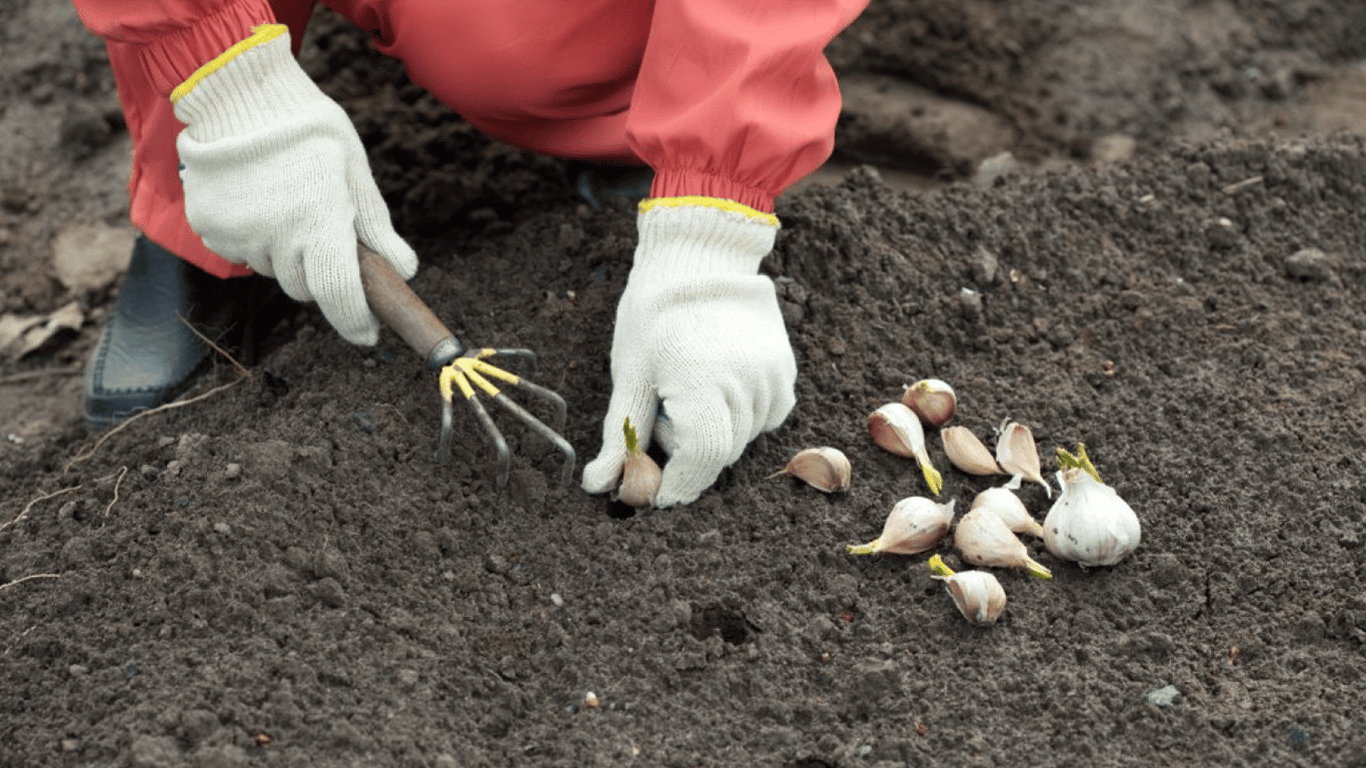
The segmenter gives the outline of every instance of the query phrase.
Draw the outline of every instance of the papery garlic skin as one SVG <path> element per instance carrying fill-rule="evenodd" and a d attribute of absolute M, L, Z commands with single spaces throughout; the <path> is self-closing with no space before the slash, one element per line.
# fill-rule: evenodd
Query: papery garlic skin
<path fill-rule="evenodd" d="M 956 394 L 950 385 L 940 379 L 923 379 L 907 387 L 902 397 L 902 402 L 914 412 L 926 427 L 938 429 L 951 420 L 956 411 Z"/>
<path fill-rule="evenodd" d="M 845 492 L 851 487 L 852 471 L 851 463 L 845 454 L 837 448 L 823 446 L 804 449 L 798 452 L 783 469 L 769 476 L 774 477 L 786 475 L 797 477 L 818 490 L 826 493 Z"/>
<path fill-rule="evenodd" d="M 961 471 L 981 476 L 1002 474 L 1002 470 L 991 453 L 977 436 L 965 426 L 951 426 L 940 430 L 941 441 L 946 455 L 953 466 Z"/>
<path fill-rule="evenodd" d="M 945 582 L 946 589 L 954 601 L 961 614 L 971 623 L 981 626 L 988 626 L 994 624 L 1006 607 L 1007 599 L 1005 592 L 999 581 L 993 574 L 982 571 L 966 571 L 954 573 L 937 553 L 927 562 L 933 578 Z"/>
<path fill-rule="evenodd" d="M 652 506 L 662 483 L 662 470 L 654 460 L 645 453 L 639 442 L 636 430 L 627 416 L 622 423 L 627 456 L 624 462 L 621 482 L 617 492 L 617 501 L 636 508 Z"/>
<path fill-rule="evenodd" d="M 983 571 L 972 570 L 958 572 L 947 578 L 941 577 L 961 614 L 971 623 L 982 626 L 988 626 L 994 624 L 1006 607 L 1007 601 L 1006 593 L 999 581 L 993 574 Z"/>
<path fill-rule="evenodd" d="M 884 449 L 898 456 L 915 458 L 932 493 L 939 495 L 943 482 L 942 475 L 933 466 L 926 448 L 924 430 L 919 418 L 908 406 L 901 402 L 884 404 L 868 416 L 868 430 L 875 443 Z"/>
<path fill-rule="evenodd" d="M 897 502 L 889 514 L 879 537 L 866 544 L 846 546 L 846 551 L 852 554 L 886 553 L 891 554 L 917 554 L 933 548 L 947 533 L 953 517 L 956 500 L 941 504 L 930 499 L 916 496 L 903 499 Z"/>
<path fill-rule="evenodd" d="M 1023 568 L 1037 578 L 1051 578 L 1051 572 L 1041 564 L 1029 557 L 1026 547 L 1002 520 L 995 513 L 983 507 L 968 510 L 954 530 L 954 545 L 965 561 L 977 565 L 992 567 Z"/>
<path fill-rule="evenodd" d="M 1018 488 L 1022 479 L 1042 484 L 1051 499 L 1051 487 L 1041 475 L 1041 466 L 1036 444 L 1031 429 L 1023 424 L 1006 420 L 999 431 L 996 448 L 996 461 L 1005 473 L 1013 476 L 1012 482 L 1005 487 L 1012 489 Z"/>
<path fill-rule="evenodd" d="M 662 483 L 662 470 L 650 456 L 644 453 L 629 453 L 623 465 L 622 481 L 617 492 L 617 500 L 632 507 L 645 507 L 652 506 Z"/>
<path fill-rule="evenodd" d="M 1134 551 L 1141 543 L 1141 525 L 1135 511 L 1111 487 L 1103 484 L 1082 468 L 1076 467 L 1057 472 L 1058 480 L 1063 490 L 1045 518 L 1043 536 L 1046 549 L 1055 556 L 1088 567 L 1114 565 Z"/>
<path fill-rule="evenodd" d="M 1030 514 L 1023 501 L 1010 489 L 1001 487 L 985 489 L 975 497 L 969 509 L 981 507 L 988 509 L 1000 517 L 1010 530 L 1015 533 L 1023 533 L 1041 537 L 1043 533 L 1042 527 Z"/>

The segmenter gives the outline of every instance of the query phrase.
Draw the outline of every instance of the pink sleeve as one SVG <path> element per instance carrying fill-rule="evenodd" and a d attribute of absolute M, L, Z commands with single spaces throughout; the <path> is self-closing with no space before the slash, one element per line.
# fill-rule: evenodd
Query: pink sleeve
<path fill-rule="evenodd" d="M 150 238 L 183 258 L 220 277 L 249 274 L 251 270 L 228 263 L 204 247 L 185 219 L 175 140 L 183 126 L 175 117 L 168 94 L 195 71 L 237 42 L 250 36 L 252 27 L 277 20 L 270 0 L 73 0 L 80 18 L 90 31 L 105 40 L 122 107 L 133 144 L 133 163 L 130 178 L 130 220 Z M 302 26 L 312 3 L 296 2 L 303 12 L 293 14 Z M 301 27 L 292 30 L 295 42 L 302 39 Z"/>
<path fill-rule="evenodd" d="M 657 197 L 699 195 L 731 199 L 761 211 L 772 212 L 774 199 L 786 188 L 821 165 L 831 154 L 841 101 L 837 80 L 823 53 L 824 47 L 862 12 L 868 0 L 752 0 L 743 3 L 724 0 L 658 0 L 627 124 L 627 137 L 634 151 L 657 171 L 651 195 Z"/>

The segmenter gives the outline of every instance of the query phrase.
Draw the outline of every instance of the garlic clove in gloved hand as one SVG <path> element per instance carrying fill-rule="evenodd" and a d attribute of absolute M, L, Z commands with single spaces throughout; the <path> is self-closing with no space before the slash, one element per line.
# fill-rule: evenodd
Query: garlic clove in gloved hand
<path fill-rule="evenodd" d="M 1042 527 L 1030 514 L 1023 501 L 1010 489 L 1001 487 L 985 489 L 975 497 L 969 509 L 986 508 L 1001 518 L 1012 532 L 1042 537 L 1043 533 Z"/>
<path fill-rule="evenodd" d="M 965 561 L 977 565 L 992 567 L 1023 568 L 1035 577 L 1048 579 L 1053 577 L 1046 567 L 1029 557 L 1026 547 L 1002 520 L 995 513 L 981 506 L 968 511 L 959 521 L 954 531 L 954 545 Z"/>
<path fill-rule="evenodd" d="M 869 433 L 877 445 L 898 456 L 916 458 L 932 494 L 939 495 L 943 482 L 942 475 L 933 466 L 927 451 L 923 427 L 918 416 L 902 402 L 894 402 L 881 406 L 868 416 Z"/>
<path fill-rule="evenodd" d="M 955 499 L 943 504 L 918 496 L 900 500 L 896 503 L 886 519 L 880 536 L 867 544 L 846 546 L 847 553 L 856 554 L 888 553 L 893 554 L 916 554 L 933 548 L 947 532 L 953 517 Z"/>
<path fill-rule="evenodd" d="M 1043 535 L 1045 546 L 1055 556 L 1087 567 L 1114 565 L 1135 550 L 1141 542 L 1141 526 L 1135 511 L 1111 487 L 1103 484 L 1083 445 L 1078 443 L 1077 454 L 1072 454 L 1062 449 L 1058 450 L 1059 471 L 1058 476 L 1062 491 L 1045 518 Z"/>
<path fill-rule="evenodd" d="M 944 450 L 951 464 L 961 471 L 976 475 L 994 475 L 1001 474 L 1002 470 L 992 454 L 975 434 L 965 426 L 951 426 L 941 430 L 940 435 Z"/>
<path fill-rule="evenodd" d="M 654 460 L 646 454 L 639 444 L 636 430 L 628 418 L 624 419 L 623 430 L 627 452 L 627 457 L 623 466 L 622 480 L 617 493 L 617 501 L 633 507 L 646 507 L 652 505 L 662 483 L 662 470 Z"/>
<path fill-rule="evenodd" d="M 768 477 L 791 476 L 797 477 L 818 490 L 827 493 L 848 491 L 851 486 L 852 466 L 846 455 L 838 449 L 831 447 L 817 447 L 800 450 L 785 467 Z"/>
<path fill-rule="evenodd" d="M 1035 441 L 1031 429 L 1025 425 L 1006 419 L 999 431 L 996 448 L 996 460 L 1004 472 L 1013 476 L 1011 481 L 1005 487 L 1012 489 L 1018 488 L 1022 479 L 1042 484 L 1051 499 L 1051 486 L 1042 478 L 1040 461 Z"/>
<path fill-rule="evenodd" d="M 933 429 L 939 429 L 952 418 L 956 411 L 956 394 L 950 385 L 940 379 L 923 379 L 907 387 L 902 397 L 902 402 L 914 412 L 926 427 Z"/>
<path fill-rule="evenodd" d="M 934 578 L 945 582 L 946 587 L 960 613 L 971 623 L 981 626 L 988 626 L 994 624 L 1006 607 L 1007 599 L 1005 592 L 999 581 L 993 574 L 983 571 L 967 571 L 955 572 L 948 568 L 939 555 L 935 554 L 929 559 L 928 564 Z"/>

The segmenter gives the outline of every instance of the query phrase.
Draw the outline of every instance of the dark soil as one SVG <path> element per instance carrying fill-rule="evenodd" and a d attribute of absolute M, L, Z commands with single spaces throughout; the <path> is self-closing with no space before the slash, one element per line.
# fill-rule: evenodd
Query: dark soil
<path fill-rule="evenodd" d="M 831 47 L 832 60 L 851 83 L 882 83 L 923 105 L 916 114 L 846 113 L 837 161 L 878 161 L 780 199 L 783 230 L 765 270 L 777 280 L 801 374 L 796 411 L 691 507 L 639 515 L 555 482 L 561 459 L 551 445 L 504 420 L 514 458 L 510 487 L 494 488 L 491 448 L 462 413 L 452 466 L 433 463 L 440 414 L 432 375 L 391 333 L 372 351 L 348 346 L 308 307 L 278 327 L 272 353 L 245 378 L 225 364 L 196 391 L 234 384 L 194 404 L 140 419 L 101 444 L 81 426 L 78 371 L 115 294 L 110 287 L 73 290 L 54 277 L 50 241 L 72 221 L 120 227 L 127 144 L 100 47 L 58 0 L 26 0 L 2 9 L 0 116 L 6 159 L 0 163 L 0 314 L 43 314 L 76 299 L 87 325 L 0 369 L 0 766 L 649 766 L 1366 765 L 1360 692 L 1366 667 L 1366 299 L 1365 13 L 1359 2 L 879 2 Z M 561 392 L 572 406 L 564 432 L 585 460 L 593 455 L 609 395 L 609 332 L 634 245 L 634 212 L 625 204 L 594 211 L 571 193 L 565 163 L 490 142 L 419 91 L 355 31 L 322 10 L 303 61 L 354 117 L 399 225 L 425 260 L 412 287 L 470 343 L 537 350 L 535 380 Z M 1032 427 L 1050 475 L 1053 449 L 1085 443 L 1104 477 L 1138 511 L 1144 543 L 1117 567 L 1084 571 L 1027 542 L 1053 581 L 998 570 L 1011 603 L 996 627 L 970 628 L 924 565 L 927 555 L 850 557 L 843 545 L 873 539 L 895 500 L 928 493 L 914 465 L 871 444 L 865 416 L 922 377 L 947 379 L 960 395 L 959 422 L 986 440 L 1005 417 Z M 832 496 L 771 474 L 801 447 L 839 446 L 854 463 L 853 490 Z M 965 150 L 924 119 L 969 114 L 1005 127 L 1005 144 Z M 930 451 L 960 509 L 995 481 L 951 471 L 936 437 Z M 1015 154 L 995 180 L 978 173 L 986 151 Z M 1039 519 L 1051 503 L 1039 485 L 1020 492 Z M 930 192 L 906 189 L 903 171 L 933 175 Z M 960 568 L 950 536 L 936 550 Z"/>

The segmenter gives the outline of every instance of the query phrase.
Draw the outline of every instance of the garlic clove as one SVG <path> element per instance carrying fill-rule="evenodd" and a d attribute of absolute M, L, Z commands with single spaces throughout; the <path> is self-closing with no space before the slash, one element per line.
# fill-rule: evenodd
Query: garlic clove
<path fill-rule="evenodd" d="M 1047 579 L 1053 577 L 1048 569 L 1030 557 L 1024 545 L 997 515 L 984 507 L 978 507 L 968 511 L 958 523 L 954 533 L 954 545 L 965 561 L 973 564 L 991 567 L 1024 568 L 1033 576 Z"/>
<path fill-rule="evenodd" d="M 955 499 L 942 504 L 924 497 L 910 497 L 896 502 L 886 520 L 880 536 L 867 544 L 846 546 L 846 551 L 852 554 L 865 554 L 882 553 L 911 555 L 926 551 L 934 547 L 948 531 L 954 513 Z"/>
<path fill-rule="evenodd" d="M 1079 444 L 1076 456 L 1062 449 L 1058 451 L 1059 466 L 1058 479 L 1062 490 L 1045 519 L 1043 536 L 1046 549 L 1061 559 L 1074 561 L 1085 567 L 1114 565 L 1134 551 L 1141 542 L 1141 526 L 1135 511 L 1110 486 L 1104 485 L 1085 451 L 1085 445 Z"/>
<path fill-rule="evenodd" d="M 800 450 L 785 467 L 768 477 L 791 476 L 799 478 L 818 490 L 828 493 L 848 491 L 851 485 L 852 467 L 846 455 L 838 449 L 831 447 L 817 447 Z"/>
<path fill-rule="evenodd" d="M 1004 589 L 997 578 L 991 573 L 973 570 L 955 573 L 944 564 L 941 557 L 936 554 L 930 558 L 929 565 L 933 578 L 943 581 L 958 610 L 971 623 L 985 627 L 994 624 L 1006 607 L 1007 599 Z"/>
<path fill-rule="evenodd" d="M 1010 489 L 998 487 L 984 490 L 975 497 L 970 507 L 972 510 L 982 506 L 1000 517 L 1012 532 L 1028 534 L 1043 537 L 1043 528 L 1030 514 L 1023 501 Z"/>
<path fill-rule="evenodd" d="M 1032 431 L 1029 427 L 1019 423 L 1006 420 L 999 431 L 996 448 L 996 461 L 1004 472 L 1013 476 L 1012 482 L 1005 487 L 1013 489 L 1018 487 L 1021 479 L 1042 484 L 1051 499 L 1051 486 L 1042 478 L 1040 460 Z"/>
<path fill-rule="evenodd" d="M 915 458 L 932 493 L 938 495 L 942 488 L 942 475 L 933 466 L 926 449 L 924 433 L 920 420 L 910 408 L 900 401 L 883 405 L 868 416 L 868 430 L 875 443 L 884 449 L 898 456 Z"/>
<path fill-rule="evenodd" d="M 912 458 L 919 451 L 924 449 L 925 440 L 923 428 L 914 413 L 902 403 L 889 403 L 876 409 L 868 418 L 868 429 L 875 443 L 884 449 L 898 456 Z"/>
<path fill-rule="evenodd" d="M 923 379 L 906 388 L 901 401 L 916 414 L 926 427 L 934 429 L 940 428 L 952 418 L 956 411 L 956 394 L 950 385 L 940 379 Z"/>
<path fill-rule="evenodd" d="M 623 467 L 622 479 L 617 492 L 617 501 L 633 507 L 651 507 L 662 483 L 662 470 L 654 460 L 644 452 L 639 443 L 636 431 L 628 416 L 623 424 L 627 454 Z"/>
<path fill-rule="evenodd" d="M 959 470 L 976 475 L 995 475 L 1003 472 L 991 453 L 982 442 L 971 430 L 963 426 L 951 426 L 941 430 L 940 435 L 944 450 L 951 464 Z"/>

